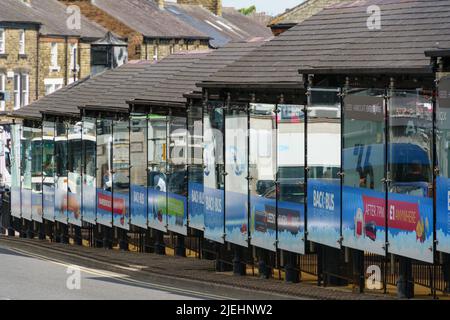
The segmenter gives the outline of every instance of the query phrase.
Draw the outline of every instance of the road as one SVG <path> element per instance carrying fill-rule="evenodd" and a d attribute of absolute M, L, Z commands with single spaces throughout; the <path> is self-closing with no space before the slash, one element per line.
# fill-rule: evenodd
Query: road
<path fill-rule="evenodd" d="M 213 297 L 207 295 L 203 296 L 195 293 L 184 293 L 180 290 L 161 288 L 161 286 L 138 282 L 127 278 L 122 275 L 95 269 L 71 266 L 71 265 L 21 253 L 15 250 L 0 247 L 0 300 L 87 300 L 178 300 L 209 299 Z M 76 278 L 79 273 L 80 281 Z"/>

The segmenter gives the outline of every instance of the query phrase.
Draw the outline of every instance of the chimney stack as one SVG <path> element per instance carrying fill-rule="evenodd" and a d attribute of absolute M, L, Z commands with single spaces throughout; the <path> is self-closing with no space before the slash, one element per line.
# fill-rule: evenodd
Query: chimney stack
<path fill-rule="evenodd" d="M 196 5 L 201 5 L 213 13 L 218 16 L 222 16 L 222 0 L 177 0 L 177 3 L 181 4 Z"/>

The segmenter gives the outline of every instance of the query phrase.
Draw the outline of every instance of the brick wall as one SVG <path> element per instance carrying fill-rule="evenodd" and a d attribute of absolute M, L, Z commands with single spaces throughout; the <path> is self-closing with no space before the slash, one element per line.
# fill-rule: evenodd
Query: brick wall
<path fill-rule="evenodd" d="M 154 40 L 146 43 L 142 48 L 141 55 L 140 59 L 145 60 L 154 60 L 155 47 L 157 48 L 158 54 L 158 60 L 162 59 L 168 56 L 171 52 L 171 48 L 173 47 L 173 52 L 187 51 L 200 50 L 205 50 L 209 48 L 209 40 L 182 40 Z"/>
<path fill-rule="evenodd" d="M 20 57 L 19 56 L 19 33 L 21 29 L 2 27 L 5 31 L 6 37 L 6 50 L 5 54 L 0 56 L 0 71 L 6 75 L 10 72 L 14 72 L 19 73 L 21 72 L 29 74 L 29 102 L 36 100 L 36 83 L 37 59 L 38 55 L 37 50 L 37 44 L 38 32 L 34 29 L 25 29 L 25 55 Z M 6 78 L 6 92 L 8 93 L 10 100 L 5 102 L 6 110 L 12 110 L 14 103 L 14 78 Z"/>

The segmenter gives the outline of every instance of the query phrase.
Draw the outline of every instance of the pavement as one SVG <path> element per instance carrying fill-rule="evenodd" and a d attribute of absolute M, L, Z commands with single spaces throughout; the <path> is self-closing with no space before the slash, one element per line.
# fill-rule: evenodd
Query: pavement
<path fill-rule="evenodd" d="M 311 283 L 302 283 L 294 284 L 272 279 L 264 279 L 248 276 L 235 276 L 227 272 L 215 272 L 214 261 L 172 256 L 162 256 L 154 254 L 104 249 L 54 243 L 44 240 L 15 238 L 0 236 L 0 249 L 8 254 L 0 253 L 0 283 L 5 278 L 9 284 L 10 296 L 15 297 L 26 288 L 27 280 L 34 284 L 35 275 L 44 282 L 47 277 L 51 277 L 49 288 L 58 287 L 66 293 L 57 292 L 49 296 L 68 298 L 80 294 L 85 299 L 121 299 L 125 298 L 138 299 L 221 299 L 260 300 L 295 299 L 367 300 L 390 299 L 389 296 L 377 294 L 364 294 L 354 293 L 346 288 L 319 287 Z M 89 294 L 79 292 L 67 293 L 66 282 L 68 275 L 64 272 L 71 264 L 81 267 L 84 273 L 82 284 L 84 288 L 90 288 Z M 33 275 L 32 279 L 20 280 L 16 290 L 11 288 L 20 276 L 29 272 Z M 42 263 L 60 265 L 48 269 Z M 0 300 L 4 290 L 0 287 Z M 110 288 L 118 285 L 120 289 Z M 31 265 L 28 259 L 34 259 Z M 146 293 L 139 290 L 151 290 Z M 11 269 L 14 275 L 9 276 Z M 46 285 L 38 281 L 38 285 Z M 57 273 L 53 268 L 59 268 Z"/>

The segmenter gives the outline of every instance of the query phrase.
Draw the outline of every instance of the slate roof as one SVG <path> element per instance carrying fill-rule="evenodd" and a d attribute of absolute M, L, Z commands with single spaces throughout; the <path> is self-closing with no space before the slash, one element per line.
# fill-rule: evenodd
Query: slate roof
<path fill-rule="evenodd" d="M 193 64 L 204 58 L 212 52 L 210 49 L 206 51 L 200 51 L 178 52 L 167 57 L 137 73 L 129 80 L 123 81 L 119 83 L 112 83 L 107 91 L 98 91 L 85 105 L 91 109 L 112 109 L 128 111 L 129 107 L 127 101 L 134 100 L 135 98 L 152 91 L 161 82 L 181 72 Z"/>
<path fill-rule="evenodd" d="M 205 34 L 186 23 L 176 18 L 170 13 L 165 10 L 161 10 L 154 1 L 150 0 L 93 0 L 92 4 L 123 23 L 132 29 L 140 33 L 149 38 L 173 38 L 196 39 L 208 39 L 208 35 Z"/>
<path fill-rule="evenodd" d="M 216 48 L 223 46 L 231 41 L 251 41 L 257 38 L 266 39 L 272 37 L 270 29 L 264 26 L 243 15 L 234 9 L 224 8 L 224 16 L 220 17 L 215 15 L 210 11 L 203 7 L 198 5 L 189 5 L 165 2 L 165 10 L 196 29 L 211 37 L 210 44 Z"/>
<path fill-rule="evenodd" d="M 246 56 L 218 72 L 201 85 L 206 86 L 222 84 L 235 85 L 264 83 L 271 84 L 283 84 L 300 82 L 299 69 L 304 73 L 401 73 L 424 73 L 431 72 L 430 61 L 423 52 L 438 47 L 450 47 L 450 0 L 361 0 L 355 2 L 328 7 L 321 12 L 270 41 L 250 55 Z M 380 6 L 382 14 L 382 30 L 368 30 L 367 25 L 367 9 L 371 4 Z"/>
<path fill-rule="evenodd" d="M 85 38 L 91 38 L 95 39 L 103 37 L 108 30 L 82 16 L 81 17 L 81 29 L 68 29 L 66 21 L 69 16 L 66 12 L 66 6 L 60 3 L 56 0 L 42 0 L 32 1 L 30 5 L 18 0 L 1 0 L 0 22 L 33 22 L 42 24 L 40 31 L 41 35 L 70 36 L 75 36 Z"/>
<path fill-rule="evenodd" d="M 151 62 L 147 61 L 139 61 L 137 62 L 131 62 L 123 65 L 118 68 L 112 70 L 108 70 L 96 76 L 86 78 L 63 88 L 32 103 L 12 113 L 13 116 L 36 119 L 41 119 L 41 112 L 71 116 L 76 116 L 80 114 L 79 106 L 84 106 L 95 94 L 103 93 L 116 83 L 129 79 L 138 72 L 148 68 Z"/>
<path fill-rule="evenodd" d="M 175 104 L 185 104 L 184 94 L 193 92 L 197 90 L 196 84 L 207 78 L 214 73 L 242 57 L 249 56 L 265 42 L 234 42 L 230 43 L 224 47 L 218 49 L 177 73 L 172 77 L 168 78 L 152 87 L 152 89 L 140 95 L 136 98 L 135 102 L 143 101 L 150 102 L 159 102 Z"/>

